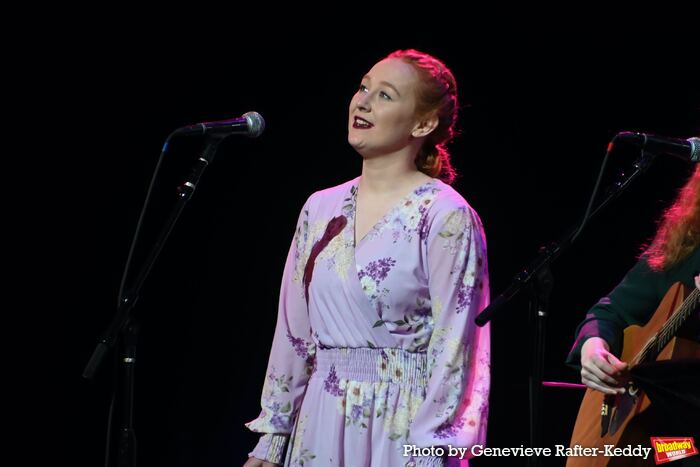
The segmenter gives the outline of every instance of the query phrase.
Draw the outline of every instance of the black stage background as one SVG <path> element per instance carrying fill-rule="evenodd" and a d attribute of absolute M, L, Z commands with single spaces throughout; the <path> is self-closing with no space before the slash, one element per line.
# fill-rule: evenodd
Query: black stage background
<path fill-rule="evenodd" d="M 256 416 L 277 309 L 277 295 L 282 268 L 300 206 L 311 192 L 358 176 L 362 162 L 346 142 L 347 105 L 361 78 L 374 62 L 396 48 L 417 48 L 439 56 L 455 71 L 462 92 L 461 135 L 450 147 L 461 175 L 455 186 L 480 214 L 488 237 L 492 298 L 536 255 L 539 246 L 556 239 L 578 220 L 585 209 L 608 142 L 618 131 L 631 130 L 684 138 L 700 133 L 698 77 L 680 67 L 646 67 L 644 57 L 663 55 L 670 64 L 691 62 L 683 51 L 617 40 L 598 47 L 581 39 L 561 44 L 559 37 L 515 38 L 500 46 L 493 42 L 425 34 L 382 40 L 355 33 L 298 37 L 288 30 L 268 45 L 255 46 L 244 37 L 207 37 L 179 41 L 176 34 L 136 43 L 96 28 L 92 35 L 58 44 L 45 43 L 50 52 L 41 69 L 56 76 L 45 90 L 56 106 L 82 118 L 60 122 L 73 129 L 54 136 L 51 150 L 62 155 L 43 183 L 49 190 L 41 201 L 52 229 L 46 272 L 54 283 L 67 282 L 45 314 L 37 310 L 35 326 L 50 336 L 47 341 L 61 358 L 40 373 L 45 388 L 61 387 L 63 391 L 41 390 L 36 437 L 58 443 L 51 455 L 58 465 L 102 465 L 113 359 L 108 360 L 92 385 L 79 378 L 99 336 L 114 315 L 119 280 L 137 218 L 162 142 L 173 129 L 194 122 L 235 117 L 253 109 L 267 120 L 266 132 L 256 141 L 235 136 L 223 143 L 152 273 L 136 310 L 143 325 L 139 348 L 135 407 L 140 466 L 241 466 L 257 438 L 242 425 Z M 647 173 L 601 215 L 554 265 L 555 285 L 548 328 L 545 379 L 576 382 L 579 376 L 563 363 L 585 310 L 619 281 L 655 229 L 654 222 L 689 173 L 690 166 L 676 159 L 659 158 Z M 494 447 L 528 446 L 528 324 L 526 299 L 518 298 L 492 324 L 493 376 L 488 443 Z M 201 150 L 201 139 L 174 139 L 147 220 L 144 243 L 150 242 L 160 218 L 175 200 L 175 189 Z M 582 393 L 577 390 L 545 388 L 543 448 L 567 443 Z M 608 176 L 628 169 L 637 154 L 623 148 L 612 155 Z M 473 465 L 522 465 L 525 459 L 482 458 Z"/>

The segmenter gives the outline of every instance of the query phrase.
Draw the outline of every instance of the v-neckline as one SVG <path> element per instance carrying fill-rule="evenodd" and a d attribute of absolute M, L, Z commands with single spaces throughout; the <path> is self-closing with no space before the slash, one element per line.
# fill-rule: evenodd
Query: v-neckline
<path fill-rule="evenodd" d="M 380 217 L 376 223 L 367 231 L 361 239 L 357 240 L 356 230 L 357 218 L 357 197 L 359 189 L 359 185 L 360 177 L 356 177 L 351 196 L 352 204 L 352 228 L 351 232 L 353 241 L 353 248 L 356 250 L 379 226 L 383 224 L 388 217 L 405 203 L 405 201 L 415 195 L 418 190 L 426 186 L 435 183 L 437 179 L 433 178 L 418 185 L 405 195 L 398 199 L 396 203 Z"/>

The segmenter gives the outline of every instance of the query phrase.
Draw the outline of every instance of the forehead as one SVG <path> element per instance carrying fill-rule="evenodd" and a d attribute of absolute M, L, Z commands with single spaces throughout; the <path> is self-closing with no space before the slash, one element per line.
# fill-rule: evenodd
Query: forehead
<path fill-rule="evenodd" d="M 389 58 L 381 61 L 374 65 L 367 75 L 372 81 L 385 81 L 395 86 L 400 90 L 409 88 L 414 86 L 418 80 L 418 76 L 413 66 L 399 59 L 393 58 Z"/>

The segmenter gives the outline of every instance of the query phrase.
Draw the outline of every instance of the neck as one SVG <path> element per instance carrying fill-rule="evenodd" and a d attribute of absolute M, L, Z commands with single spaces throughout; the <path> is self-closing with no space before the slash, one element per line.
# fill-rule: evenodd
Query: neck
<path fill-rule="evenodd" d="M 393 160 L 386 157 L 364 160 L 363 164 L 361 177 L 359 183 L 360 187 L 365 193 L 370 192 L 389 195 L 398 192 L 402 192 L 421 183 L 427 182 L 430 177 L 416 169 L 414 162 L 406 163 L 406 159 L 401 159 Z"/>
<path fill-rule="evenodd" d="M 412 147 L 407 151 L 401 151 L 391 154 L 385 154 L 379 157 L 364 158 L 361 176 L 359 183 L 360 187 L 365 193 L 370 192 L 381 195 L 383 194 L 390 195 L 398 192 L 402 192 L 421 183 L 426 182 L 431 178 L 417 169 L 414 162 L 416 150 Z"/>

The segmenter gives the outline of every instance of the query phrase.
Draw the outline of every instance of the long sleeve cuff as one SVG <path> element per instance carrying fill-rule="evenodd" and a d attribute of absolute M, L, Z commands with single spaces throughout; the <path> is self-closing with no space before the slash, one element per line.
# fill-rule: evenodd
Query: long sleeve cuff
<path fill-rule="evenodd" d="M 578 336 L 565 362 L 571 367 L 578 370 L 581 369 L 580 361 L 581 357 L 580 353 L 583 345 L 588 338 L 595 337 L 600 337 L 608 343 L 611 353 L 619 357 L 621 352 L 620 344 L 621 340 L 620 332 L 603 320 L 599 320 L 591 319 L 581 325 L 578 331 Z"/>
<path fill-rule="evenodd" d="M 264 460 L 268 462 L 282 465 L 289 436 L 280 434 L 266 434 L 261 436 L 260 440 L 252 452 L 249 453 L 249 457 L 253 457 Z"/>

